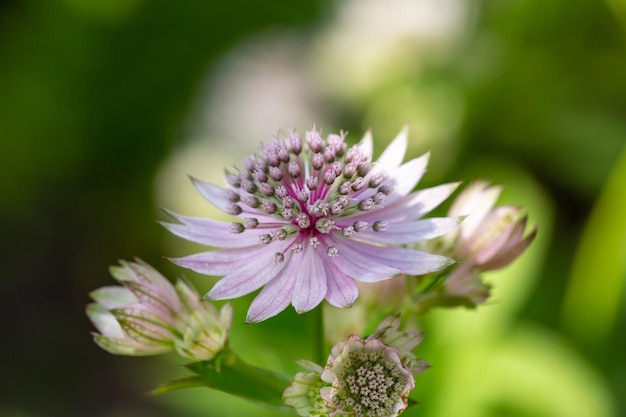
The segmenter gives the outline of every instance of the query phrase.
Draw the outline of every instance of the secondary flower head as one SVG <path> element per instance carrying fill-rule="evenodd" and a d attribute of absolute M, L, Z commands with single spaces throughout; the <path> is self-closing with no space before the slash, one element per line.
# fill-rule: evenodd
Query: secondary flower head
<path fill-rule="evenodd" d="M 374 416 L 395 417 L 405 410 L 408 404 L 408 395 L 415 385 L 414 376 L 428 369 L 429 365 L 423 360 L 418 360 L 411 351 L 422 341 L 422 333 L 418 331 L 398 331 L 400 319 L 398 315 L 389 317 L 381 322 L 375 333 L 364 339 L 354 335 L 333 347 L 325 367 L 306 361 L 298 362 L 309 372 L 299 372 L 294 378 L 293 384 L 284 391 L 283 400 L 286 404 L 293 406 L 300 416 L 315 416 L 330 417 L 344 415 L 358 417 Z"/>
<path fill-rule="evenodd" d="M 469 185 L 454 201 L 449 211 L 450 216 L 468 215 L 458 228 L 442 238 L 448 247 L 449 253 L 459 261 L 458 267 L 450 273 L 445 282 L 445 293 L 452 298 L 450 302 L 474 306 L 485 301 L 489 297 L 490 287 L 480 279 L 480 273 L 505 267 L 523 253 L 536 236 L 537 229 L 533 228 L 526 236 L 527 216 L 521 216 L 521 208 L 509 205 L 495 206 L 502 189 L 496 186 L 490 186 L 485 182 L 479 181 Z"/>
<path fill-rule="evenodd" d="M 347 341 L 339 343 L 333 347 L 328 363 L 321 375 L 322 380 L 333 385 L 321 389 L 321 397 L 336 408 L 336 414 L 346 414 L 358 417 L 395 417 L 407 407 L 408 394 L 415 387 L 415 382 L 410 370 L 401 361 L 398 350 L 388 346 L 376 338 L 361 339 L 357 336 L 351 336 Z"/>
<path fill-rule="evenodd" d="M 175 286 L 149 265 L 139 262 L 122 262 L 120 267 L 111 267 L 111 274 L 123 286 L 113 286 L 103 287 L 92 292 L 91 296 L 96 302 L 87 306 L 87 314 L 100 333 L 94 333 L 94 340 L 100 347 L 114 354 L 138 356 L 159 354 L 175 350 L 182 356 L 194 360 L 210 360 L 226 345 L 232 319 L 232 308 L 226 304 L 219 313 L 212 304 L 200 301 L 199 295 L 183 281 L 178 281 Z"/>
<path fill-rule="evenodd" d="M 450 195 L 457 184 L 448 184 L 411 193 L 425 171 L 428 154 L 402 164 L 407 145 L 407 129 L 403 130 L 376 162 L 372 162 L 372 138 L 368 132 L 359 144 L 348 148 L 344 134 L 329 134 L 325 140 L 314 128 L 302 137 L 295 131 L 282 138 L 276 138 L 260 148 L 260 152 L 244 159 L 241 166 L 228 172 L 226 189 L 194 179 L 198 191 L 213 205 L 237 219 L 231 223 L 171 214 L 181 224 L 164 224 L 170 231 L 183 238 L 222 250 L 215 250 L 172 260 L 177 264 L 207 275 L 224 276 L 205 296 L 210 299 L 232 299 L 263 288 L 250 307 L 247 320 L 256 323 L 278 314 L 291 303 L 298 312 L 308 312 L 325 299 L 333 306 L 349 307 L 359 295 L 355 279 L 365 282 L 377 282 L 401 273 L 419 275 L 441 269 L 453 262 L 448 258 L 401 246 L 440 236 L 457 226 L 458 218 L 420 219 Z"/>

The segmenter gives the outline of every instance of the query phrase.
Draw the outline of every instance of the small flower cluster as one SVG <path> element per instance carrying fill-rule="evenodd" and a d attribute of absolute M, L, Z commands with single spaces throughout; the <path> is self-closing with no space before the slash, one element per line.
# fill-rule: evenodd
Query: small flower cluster
<path fill-rule="evenodd" d="M 121 262 L 121 266 L 111 268 L 111 275 L 122 285 L 103 287 L 92 292 L 91 296 L 95 302 L 87 306 L 87 314 L 100 333 L 94 333 L 94 340 L 100 347 L 114 354 L 137 356 L 159 354 L 174 351 L 186 358 L 198 361 L 212 359 L 223 349 L 227 341 L 232 319 L 232 308 L 227 304 L 218 312 L 212 304 L 201 301 L 196 291 L 180 279 L 174 286 L 152 267 L 141 261 L 136 262 Z"/>
<path fill-rule="evenodd" d="M 497 186 L 489 186 L 486 182 L 480 181 L 471 184 L 456 198 L 448 213 L 451 216 L 466 216 L 460 227 L 442 238 L 448 243 L 448 251 L 459 263 L 446 280 L 446 290 L 448 294 L 458 297 L 464 297 L 474 305 L 485 301 L 489 294 L 489 287 L 480 280 L 479 273 L 499 269 L 508 265 L 520 255 L 535 238 L 538 229 L 534 228 L 525 236 L 528 216 L 521 216 L 522 208 L 509 205 L 495 206 L 502 189 Z"/>
<path fill-rule="evenodd" d="M 354 335 L 334 346 L 324 368 L 307 360 L 299 363 L 309 371 L 296 374 L 292 385 L 284 391 L 283 401 L 287 404 L 293 406 L 301 416 L 319 416 L 348 415 L 356 417 L 395 417 L 405 410 L 408 404 L 408 395 L 415 385 L 414 376 L 426 370 L 429 366 L 425 361 L 417 360 L 411 350 L 421 342 L 422 334 L 418 331 L 399 331 L 400 316 L 385 318 L 374 334 L 364 339 Z"/>

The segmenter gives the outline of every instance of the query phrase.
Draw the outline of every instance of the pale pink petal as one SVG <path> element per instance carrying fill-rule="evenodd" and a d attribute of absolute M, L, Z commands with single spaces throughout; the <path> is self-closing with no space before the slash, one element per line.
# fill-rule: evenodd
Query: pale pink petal
<path fill-rule="evenodd" d="M 343 239 L 341 246 L 341 250 L 345 255 L 346 258 L 355 259 L 357 263 L 366 260 L 374 265 L 379 264 L 396 269 L 402 273 L 416 275 L 420 275 L 439 270 L 451 265 L 454 261 L 449 258 L 443 256 L 430 254 L 420 251 L 407 248 L 376 246 L 360 242 L 353 241 L 349 239 Z M 358 276 L 354 276 L 354 278 L 364 282 L 371 282 L 377 280 L 372 280 Z"/>
<path fill-rule="evenodd" d="M 389 171 L 390 175 L 390 178 L 387 183 L 393 186 L 394 192 L 387 197 L 389 202 L 406 195 L 412 191 L 421 179 L 426 170 L 430 155 L 430 152 L 419 157 L 409 161 L 393 170 L 394 171 Z"/>
<path fill-rule="evenodd" d="M 122 339 L 126 337 L 120 325 L 113 315 L 108 310 L 105 306 L 93 303 L 88 305 L 86 311 L 89 318 L 99 332 L 104 336 L 111 338 L 115 338 Z"/>
<path fill-rule="evenodd" d="M 407 135 L 408 137 L 408 128 L 406 125 L 392 142 L 388 146 L 373 165 L 371 172 L 373 174 L 380 172 L 391 172 L 400 166 L 404 158 L 408 144 Z"/>
<path fill-rule="evenodd" d="M 199 273 L 212 276 L 225 275 L 232 271 L 250 263 L 250 259 L 255 258 L 261 254 L 273 254 L 264 246 L 259 245 L 257 246 L 233 249 L 227 249 L 204 252 L 180 258 L 173 258 L 169 260 L 178 265 L 192 270 Z"/>
<path fill-rule="evenodd" d="M 386 279 L 402 272 L 395 267 L 381 263 L 363 256 L 359 251 L 344 245 L 349 240 L 341 237 L 334 236 L 329 238 L 329 241 L 333 242 L 340 252 L 338 256 L 328 260 L 328 262 L 333 264 L 338 269 L 344 271 L 347 275 L 364 282 L 374 282 Z M 365 245 L 358 242 L 357 246 Z"/>
<path fill-rule="evenodd" d="M 268 233 L 267 229 L 261 229 L 261 228 L 246 230 L 242 233 L 234 233 L 230 230 L 232 223 L 221 222 L 198 218 L 187 217 L 175 215 L 177 220 L 181 221 L 183 224 L 174 224 L 161 222 L 161 224 L 174 234 L 185 239 L 208 246 L 224 248 L 240 248 L 259 244 L 260 236 Z"/>
<path fill-rule="evenodd" d="M 501 187 L 495 186 L 490 186 L 485 182 L 480 181 L 472 183 L 464 189 L 454 201 L 448 213 L 451 216 L 467 216 L 460 230 L 461 238 L 465 240 L 470 239 L 477 229 L 483 222 L 488 214 L 494 206 L 502 191 Z"/>
<path fill-rule="evenodd" d="M 256 323 L 267 319 L 276 315 L 285 309 L 291 303 L 293 291 L 295 283 L 294 277 L 300 267 L 300 263 L 293 258 L 296 257 L 292 254 L 285 260 L 286 266 L 273 280 L 269 282 L 252 302 L 247 314 L 246 323 Z"/>
<path fill-rule="evenodd" d="M 445 217 L 443 218 L 431 218 L 408 222 L 401 222 L 389 224 L 385 231 L 377 232 L 372 229 L 357 233 L 354 237 L 355 240 L 359 240 L 368 241 L 372 243 L 391 244 L 403 244 L 414 243 L 430 239 L 441 236 L 458 227 L 459 223 L 461 219 Z"/>
<path fill-rule="evenodd" d="M 277 243 L 267 247 L 267 252 L 254 258 L 248 258 L 248 263 L 240 268 L 232 271 L 215 284 L 213 288 L 205 295 L 205 298 L 217 300 L 235 298 L 252 292 L 274 279 L 284 267 L 286 262 L 276 264 L 272 261 L 274 252 L 283 252 L 288 244 L 284 242 L 280 242 L 282 246 Z"/>
<path fill-rule="evenodd" d="M 350 307 L 357 299 L 359 292 L 358 287 L 353 278 L 347 275 L 332 262 L 325 262 L 327 281 L 327 288 L 326 300 L 332 305 L 339 308 L 343 308 Z"/>
<path fill-rule="evenodd" d="M 375 221 L 381 220 L 385 220 L 391 223 L 418 219 L 431 211 L 438 206 L 458 187 L 459 183 L 450 183 L 425 189 L 412 193 L 380 208 L 358 213 L 341 218 L 335 223 L 340 227 L 350 225 L 355 221 L 365 221 L 371 224 Z"/>
<path fill-rule="evenodd" d="M 233 202 L 228 199 L 227 194 L 227 190 L 220 187 L 211 183 L 205 182 L 192 177 L 190 177 L 194 185 L 201 195 L 209 202 L 214 206 L 224 212 L 228 212 L 229 208 L 232 206 Z"/>
<path fill-rule="evenodd" d="M 309 246 L 307 242 L 302 253 L 293 256 L 302 257 L 297 261 L 301 263 L 294 277 L 295 285 L 292 297 L 292 304 L 298 313 L 302 313 L 310 310 L 316 307 L 325 297 L 327 293 L 327 281 L 326 272 L 324 266 L 324 260 L 320 258 L 318 251 Z"/>
<path fill-rule="evenodd" d="M 535 227 L 523 240 L 512 240 L 503 248 L 501 252 L 497 254 L 487 262 L 480 266 L 482 270 L 493 270 L 505 267 L 515 259 L 521 255 L 534 239 L 537 233 L 537 229 Z"/>
<path fill-rule="evenodd" d="M 176 311 L 180 308 L 180 303 L 173 285 L 163 276 L 151 266 L 138 259 L 134 262 L 120 261 L 121 266 L 114 266 L 110 267 L 110 272 L 114 278 L 124 285 L 133 293 L 140 303 L 144 303 L 166 313 Z"/>
<path fill-rule="evenodd" d="M 100 305 L 106 309 L 112 309 L 137 303 L 138 301 L 131 291 L 124 287 L 118 286 L 105 286 L 90 292 L 90 297 Z"/>
<path fill-rule="evenodd" d="M 373 154 L 373 139 L 372 135 L 371 130 L 368 129 L 361 140 L 358 145 L 363 153 L 371 158 Z"/>

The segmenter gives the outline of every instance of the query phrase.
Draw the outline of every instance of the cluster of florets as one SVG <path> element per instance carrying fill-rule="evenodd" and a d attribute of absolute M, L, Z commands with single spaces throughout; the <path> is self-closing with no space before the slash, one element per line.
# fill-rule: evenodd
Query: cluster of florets
<path fill-rule="evenodd" d="M 363 339 L 355 335 L 350 336 L 346 341 L 338 343 L 333 347 L 325 367 L 304 361 L 300 362 L 309 372 L 297 374 L 292 385 L 284 392 L 284 402 L 294 407 L 301 416 L 317 416 L 348 415 L 356 417 L 395 417 L 405 410 L 408 404 L 408 395 L 415 385 L 414 376 L 428 368 L 428 364 L 423 361 L 417 361 L 411 350 L 423 339 L 420 331 L 398 331 L 399 317 L 395 316 L 384 320 L 373 335 Z"/>
<path fill-rule="evenodd" d="M 340 410 L 354 413 L 355 417 L 379 417 L 397 415 L 400 410 L 406 408 L 406 397 L 414 385 L 414 380 L 408 368 L 400 361 L 397 350 L 387 346 L 377 340 L 363 340 L 353 337 L 346 342 L 341 353 L 335 360 L 332 368 L 328 368 L 321 376 L 322 380 L 333 384 L 332 387 L 322 389 L 322 395 L 327 401 L 331 402 Z"/>
<path fill-rule="evenodd" d="M 347 149 L 345 134 L 330 134 L 325 141 L 317 130 L 306 131 L 304 142 L 298 132 L 290 132 L 287 139 L 275 139 L 261 147 L 259 155 L 250 155 L 242 162 L 243 168 L 227 173 L 227 182 L 231 187 L 226 192 L 230 204 L 224 209 L 229 215 L 246 216 L 242 222 L 232 223 L 230 230 L 236 234 L 261 227 L 269 231 L 258 235 L 260 243 L 266 245 L 276 241 L 282 241 L 291 235 L 297 235 L 289 249 L 295 253 L 302 253 L 305 240 L 314 248 L 323 246 L 328 257 L 336 257 L 339 253 L 338 248 L 327 242 L 323 235 L 333 232 L 339 232 L 345 237 L 350 237 L 371 227 L 373 231 L 384 231 L 389 223 L 382 220 L 373 222 L 357 221 L 336 225 L 336 217 L 345 217 L 358 212 L 368 211 L 383 204 L 386 196 L 393 190 L 391 186 L 382 184 L 386 177 L 383 172 L 366 179 L 371 167 L 371 156 L 358 145 Z M 274 253 L 273 260 L 277 264 L 285 261 L 284 251 Z M 268 216 L 275 218 L 280 224 L 273 224 Z"/>
<path fill-rule="evenodd" d="M 91 296 L 95 302 L 87 306 L 87 314 L 100 333 L 94 333 L 94 341 L 104 349 L 115 354 L 136 356 L 153 355 L 174 351 L 186 358 L 199 361 L 212 359 L 224 348 L 227 342 L 232 320 L 232 307 L 227 304 L 219 311 L 209 302 L 201 301 L 197 292 L 182 280 L 173 285 L 152 267 L 141 261 L 135 262 L 122 262 L 121 266 L 111 268 L 111 274 L 122 285 L 102 287 L 92 292 Z"/>

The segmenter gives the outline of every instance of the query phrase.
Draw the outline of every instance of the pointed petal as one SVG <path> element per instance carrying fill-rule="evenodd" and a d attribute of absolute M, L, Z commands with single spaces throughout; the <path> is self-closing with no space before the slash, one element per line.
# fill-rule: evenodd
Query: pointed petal
<path fill-rule="evenodd" d="M 346 308 L 351 306 L 355 302 L 358 297 L 359 293 L 358 287 L 354 279 L 345 274 L 331 262 L 325 262 L 328 290 L 327 288 L 326 300 L 332 305 L 339 308 Z"/>
<path fill-rule="evenodd" d="M 246 230 L 242 233 L 233 233 L 230 231 L 231 223 L 214 221 L 207 219 L 188 217 L 171 213 L 175 218 L 183 224 L 176 224 L 161 222 L 162 225 L 175 235 L 188 240 L 208 246 L 223 248 L 240 248 L 259 244 L 259 236 L 268 233 L 268 229 L 263 229 L 259 228 Z"/>
<path fill-rule="evenodd" d="M 346 256 L 352 259 L 356 259 L 360 262 L 366 260 L 371 263 L 383 265 L 389 268 L 394 268 L 403 273 L 414 275 L 419 275 L 443 269 L 455 262 L 451 259 L 443 256 L 431 254 L 412 249 L 404 248 L 378 246 L 370 245 L 365 243 L 344 239 L 341 249 L 345 252 L 347 252 Z M 366 282 L 372 282 L 356 275 L 355 279 Z"/>
<path fill-rule="evenodd" d="M 87 306 L 86 311 L 88 317 L 99 332 L 106 337 L 115 338 L 124 338 L 125 336 L 120 325 L 112 314 L 104 307 L 98 304 L 92 303 Z"/>
<path fill-rule="evenodd" d="M 167 345 L 139 346 L 126 339 L 108 337 L 100 334 L 93 334 L 94 342 L 103 349 L 113 354 L 131 356 L 142 356 L 155 355 L 168 352 L 172 349 Z"/>
<path fill-rule="evenodd" d="M 494 206 L 502 191 L 501 187 L 495 186 L 488 186 L 487 182 L 480 181 L 468 185 L 458 196 L 451 205 L 448 215 L 453 216 L 459 216 L 463 215 L 467 217 L 462 226 L 460 232 L 462 238 L 466 240 L 472 236 L 483 222 L 485 218 Z"/>
<path fill-rule="evenodd" d="M 370 129 L 368 129 L 359 143 L 360 149 L 363 153 L 367 155 L 371 158 L 373 154 L 373 141 L 372 134 Z"/>
<path fill-rule="evenodd" d="M 179 301 L 175 289 L 169 281 L 154 268 L 141 260 L 137 260 L 137 262 L 120 261 L 121 267 L 111 267 L 110 272 L 118 281 L 129 289 L 141 303 L 152 305 L 161 310 L 173 312 L 179 309 Z"/>
<path fill-rule="evenodd" d="M 249 264 L 250 260 L 264 255 L 271 256 L 274 252 L 265 245 L 259 245 L 255 247 L 251 247 L 219 250 L 204 252 L 180 258 L 173 258 L 169 260 L 182 267 L 190 269 L 201 274 L 212 276 L 222 276 L 227 274 L 234 269 L 238 269 L 245 265 Z"/>
<path fill-rule="evenodd" d="M 105 286 L 90 292 L 90 297 L 100 305 L 107 309 L 111 309 L 138 303 L 137 298 L 133 295 L 131 291 L 124 287 L 118 286 Z"/>
<path fill-rule="evenodd" d="M 297 258 L 291 262 L 300 262 L 300 266 L 297 271 L 295 278 L 295 284 L 291 302 L 298 313 L 303 313 L 312 309 L 319 305 L 325 297 L 327 293 L 327 280 L 326 271 L 324 267 L 325 260 L 320 258 L 319 252 L 311 247 L 307 242 L 303 252 L 299 255 L 293 255 Z"/>
<path fill-rule="evenodd" d="M 127 336 L 135 342 L 142 345 L 161 344 L 169 344 L 173 338 L 171 331 L 171 325 L 162 317 L 146 308 L 142 305 L 137 305 L 111 310 L 111 313 L 119 323 Z"/>
<path fill-rule="evenodd" d="M 247 314 L 246 323 L 257 323 L 263 321 L 280 313 L 290 304 L 295 284 L 294 277 L 300 266 L 300 262 L 294 262 L 294 256 L 292 255 L 285 261 L 288 265 L 273 280 L 269 282 L 252 302 Z"/>
<path fill-rule="evenodd" d="M 335 267 L 354 279 L 366 282 L 374 282 L 386 279 L 400 273 L 400 270 L 392 266 L 386 265 L 363 256 L 363 254 L 351 247 L 344 244 L 349 240 L 338 236 L 331 236 L 328 240 L 333 243 L 338 248 L 339 252 L 338 256 L 329 260 Z M 358 245 L 365 245 L 360 243 Z"/>
<path fill-rule="evenodd" d="M 402 244 L 414 243 L 430 239 L 441 236 L 456 228 L 462 219 L 460 218 L 431 218 L 408 222 L 401 222 L 389 224 L 387 230 L 382 232 L 377 232 L 371 229 L 356 234 L 355 240 L 360 240 L 368 242 L 386 244 L 393 244 L 397 245 Z"/>
<path fill-rule="evenodd" d="M 394 187 L 394 193 L 388 196 L 389 201 L 392 201 L 398 198 L 406 195 L 412 191 L 421 179 L 426 170 L 430 156 L 430 153 L 426 153 L 420 157 L 413 159 L 391 171 L 389 173 L 391 177 L 388 182 Z"/>
<path fill-rule="evenodd" d="M 417 191 L 390 203 L 381 208 L 374 209 L 366 212 L 359 212 L 355 214 L 341 218 L 335 225 L 342 227 L 350 225 L 355 221 L 365 221 L 371 224 L 375 221 L 381 220 L 385 220 L 391 223 L 418 219 L 431 211 L 438 206 L 458 187 L 459 183 L 449 183 Z"/>
<path fill-rule="evenodd" d="M 404 158 L 408 143 L 408 126 L 405 126 L 383 152 L 374 164 L 372 168 L 371 172 L 391 172 L 400 166 Z"/>
<path fill-rule="evenodd" d="M 228 212 L 229 208 L 233 204 L 227 197 L 227 190 L 214 184 L 202 181 L 197 179 L 193 177 L 190 177 L 194 185 L 200 194 L 209 202 L 214 206 L 220 210 L 224 212 Z"/>
<path fill-rule="evenodd" d="M 273 252 L 284 252 L 290 242 L 279 242 L 283 244 L 274 243 L 267 253 L 266 251 L 267 256 L 259 256 L 254 259 L 248 259 L 247 264 L 240 268 L 232 271 L 227 275 L 215 284 L 213 288 L 205 295 L 205 298 L 216 300 L 236 298 L 254 291 L 275 278 L 285 266 L 286 260 L 276 266 L 273 261 Z"/>

